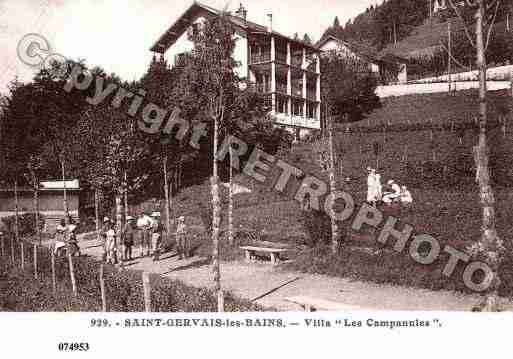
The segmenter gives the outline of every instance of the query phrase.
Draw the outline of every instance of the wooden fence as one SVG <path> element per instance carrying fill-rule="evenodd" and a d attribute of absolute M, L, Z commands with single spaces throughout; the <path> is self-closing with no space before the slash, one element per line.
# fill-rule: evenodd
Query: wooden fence
<path fill-rule="evenodd" d="M 39 266 L 40 262 L 45 259 L 50 259 L 50 274 L 53 294 L 55 294 L 60 287 L 57 279 L 56 270 L 58 264 L 54 249 L 47 246 L 40 245 L 37 243 L 25 240 L 13 241 L 13 235 L 0 234 L 0 260 L 8 262 L 13 266 L 17 266 L 26 271 L 30 269 L 35 279 L 40 281 L 45 280 L 44 273 Z M 107 312 L 109 300 L 107 295 L 108 291 L 106 285 L 104 263 L 98 263 L 98 271 L 101 301 L 101 312 Z M 142 285 L 145 311 L 150 312 L 152 307 L 151 292 L 151 284 L 149 272 L 143 272 L 141 278 Z M 74 296 L 78 296 L 79 289 L 74 266 L 75 257 L 67 253 L 67 257 L 71 286 L 71 290 Z M 121 266 L 117 270 L 123 270 Z"/>

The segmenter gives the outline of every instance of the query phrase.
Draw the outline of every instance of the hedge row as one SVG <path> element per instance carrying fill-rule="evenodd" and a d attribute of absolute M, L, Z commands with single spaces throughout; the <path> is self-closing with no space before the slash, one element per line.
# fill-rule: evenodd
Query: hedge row
<path fill-rule="evenodd" d="M 38 279 L 34 279 L 33 250 L 29 243 L 25 246 L 25 271 L 20 270 L 20 248 L 16 245 L 16 263 L 14 267 L 10 261 L 10 240 L 5 240 L 4 245 L 5 256 L 0 257 L 0 310 L 23 311 L 100 311 L 102 306 L 101 299 L 99 274 L 100 264 L 88 257 L 74 257 L 74 264 L 78 293 L 76 298 L 72 295 L 68 262 L 67 258 L 58 258 L 56 264 L 57 292 L 53 294 L 51 275 L 51 259 L 49 249 L 45 247 L 38 247 Z M 217 310 L 217 300 L 213 291 L 209 289 L 192 287 L 178 281 L 151 275 L 151 285 L 152 311 L 159 312 L 213 312 Z M 107 301 L 107 310 L 117 312 L 144 312 L 144 302 L 141 272 L 129 270 L 121 270 L 109 265 L 105 265 L 104 273 Z M 229 312 L 250 311 L 262 311 L 263 308 L 248 301 L 239 299 L 227 293 L 225 297 L 225 310 Z"/>

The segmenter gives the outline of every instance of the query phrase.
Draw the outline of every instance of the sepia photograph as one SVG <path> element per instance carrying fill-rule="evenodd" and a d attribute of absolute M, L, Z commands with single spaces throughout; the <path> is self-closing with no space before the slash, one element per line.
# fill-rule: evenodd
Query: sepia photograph
<path fill-rule="evenodd" d="M 513 321 L 513 0 L 243 0 L 0 0 L 0 336 L 13 353 L 74 353 L 133 355 L 166 353 L 164 346 L 130 348 L 128 341 L 164 341 L 167 330 L 184 355 L 204 353 L 225 341 L 241 346 L 234 355 L 262 358 L 251 346 L 266 348 L 271 356 L 334 355 L 322 344 L 322 353 L 313 350 L 317 339 L 333 345 L 340 341 L 380 353 L 384 345 L 392 348 L 412 337 L 420 343 L 455 338 L 469 342 L 504 339 Z M 460 354 L 471 358 L 481 352 L 469 345 Z M 36 338 L 29 349 L 23 336 Z M 384 344 L 368 345 L 374 336 Z M 294 353 L 286 348 L 294 341 Z"/>

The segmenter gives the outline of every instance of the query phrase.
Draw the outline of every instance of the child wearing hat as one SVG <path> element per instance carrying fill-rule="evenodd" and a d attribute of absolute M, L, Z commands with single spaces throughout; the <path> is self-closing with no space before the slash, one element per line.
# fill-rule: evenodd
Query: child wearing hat
<path fill-rule="evenodd" d="M 183 259 L 187 257 L 188 255 L 188 251 L 186 237 L 186 231 L 185 218 L 184 216 L 180 216 L 177 221 L 176 238 L 177 246 L 177 250 L 179 258 L 179 259 Z"/>
<path fill-rule="evenodd" d="M 160 247 L 163 229 L 162 223 L 160 220 L 160 212 L 153 212 L 151 215 L 153 221 L 151 229 L 151 241 L 153 256 L 153 261 L 159 261 Z"/>
<path fill-rule="evenodd" d="M 122 235 L 123 245 L 124 247 L 123 260 L 127 261 L 132 259 L 132 248 L 134 244 L 135 236 L 134 218 L 131 216 L 126 216 L 126 222 L 123 229 Z"/>

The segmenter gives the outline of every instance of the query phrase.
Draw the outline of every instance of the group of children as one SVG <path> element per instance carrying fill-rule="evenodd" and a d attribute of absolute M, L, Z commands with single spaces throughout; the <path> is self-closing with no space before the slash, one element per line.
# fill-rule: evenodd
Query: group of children
<path fill-rule="evenodd" d="M 80 256 L 80 249 L 78 245 L 78 241 L 76 236 L 76 232 L 77 226 L 71 217 L 68 217 L 68 223 L 67 225 L 65 219 L 62 219 L 56 229 L 54 252 L 55 256 L 59 256 L 65 251 L 69 251 L 70 255 L 74 256 L 76 255 Z"/>
<path fill-rule="evenodd" d="M 116 227 L 115 223 L 105 216 L 103 227 L 100 233 L 103 243 L 104 250 L 103 255 L 104 260 L 108 263 L 116 264 L 123 261 L 129 261 L 133 259 L 133 247 L 138 241 L 140 257 L 153 255 L 153 261 L 158 261 L 162 247 L 162 240 L 164 229 L 161 221 L 159 212 L 154 212 L 150 215 L 144 212 L 136 219 L 131 216 L 127 216 L 125 224 L 120 232 Z M 179 259 L 186 257 L 188 253 L 186 242 L 185 218 L 182 216 L 177 219 L 176 241 Z"/>
<path fill-rule="evenodd" d="M 375 206 L 380 202 L 390 205 L 394 203 L 400 203 L 407 206 L 411 205 L 413 201 L 411 193 L 405 185 L 401 186 L 392 179 L 388 181 L 385 187 L 381 184 L 381 175 L 372 168 L 367 168 L 368 173 L 367 182 L 367 202 Z"/>

